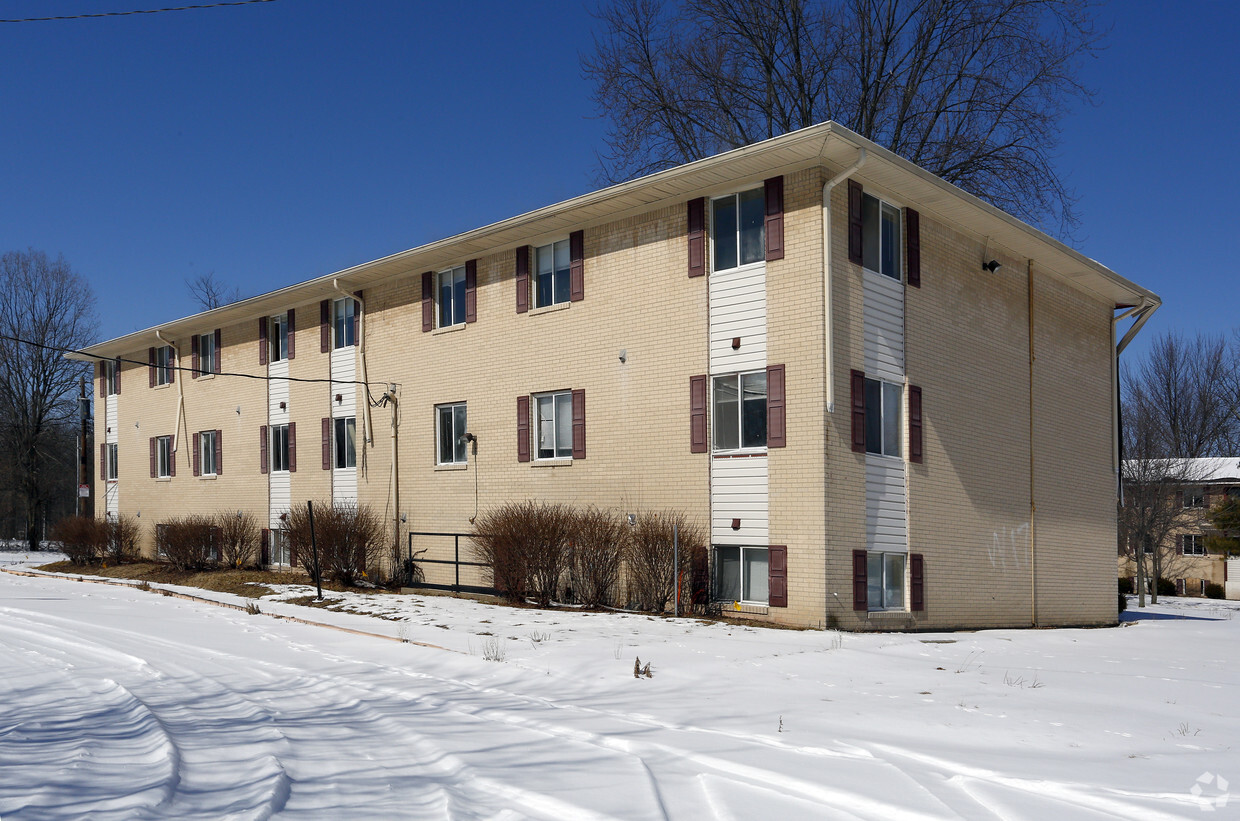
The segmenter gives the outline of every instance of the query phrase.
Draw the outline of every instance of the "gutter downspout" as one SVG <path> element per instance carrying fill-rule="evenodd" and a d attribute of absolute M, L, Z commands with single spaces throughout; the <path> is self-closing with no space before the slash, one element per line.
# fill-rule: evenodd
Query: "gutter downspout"
<path fill-rule="evenodd" d="M 176 382 L 178 395 L 176 418 L 172 443 L 172 458 L 175 459 L 179 449 L 179 436 L 181 421 L 184 413 L 183 378 L 175 379 L 175 370 L 174 377 Z M 155 337 L 173 350 L 176 364 L 174 367 L 179 369 L 181 360 L 178 347 L 171 341 L 164 338 L 159 330 L 155 330 Z"/>
<path fill-rule="evenodd" d="M 362 373 L 362 380 L 365 390 L 363 443 L 373 446 L 373 439 L 368 376 L 366 358 L 365 335 L 365 321 L 366 309 L 364 300 L 359 296 L 347 292 L 340 288 L 338 279 L 333 279 L 332 285 L 335 290 L 347 298 L 356 300 L 361 308 L 361 313 L 357 316 L 358 329 L 359 355 Z"/>
<path fill-rule="evenodd" d="M 833 329 L 831 290 L 832 283 L 831 226 L 831 195 L 834 187 L 852 175 L 864 165 L 867 157 L 867 150 L 863 147 L 858 150 L 858 158 L 855 163 L 826 182 L 823 188 L 823 250 L 824 270 L 823 283 L 824 329 L 823 355 L 824 369 L 824 395 L 827 413 L 834 413 L 833 356 L 832 336 Z"/>
<path fill-rule="evenodd" d="M 1030 584 L 1031 602 L 1031 626 L 1038 627 L 1036 543 L 1035 449 L 1034 444 L 1034 377 L 1035 373 L 1034 314 L 1033 259 L 1027 259 L 1027 298 L 1029 359 L 1028 363 L 1029 391 L 1029 517 Z"/>

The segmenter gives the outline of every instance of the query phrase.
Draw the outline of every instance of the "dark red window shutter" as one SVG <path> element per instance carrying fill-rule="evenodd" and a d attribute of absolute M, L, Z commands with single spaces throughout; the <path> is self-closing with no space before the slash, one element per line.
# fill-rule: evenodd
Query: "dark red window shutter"
<path fill-rule="evenodd" d="M 150 347 L 148 350 L 148 366 L 149 385 L 151 388 L 155 387 L 156 381 L 156 356 L 154 347 Z"/>
<path fill-rule="evenodd" d="M 853 610 L 858 611 L 868 611 L 868 556 L 866 550 L 853 550 Z"/>
<path fill-rule="evenodd" d="M 531 451 L 530 426 L 530 397 L 526 395 L 517 397 L 517 457 L 519 462 L 529 462 Z"/>
<path fill-rule="evenodd" d="M 519 246 L 515 251 L 516 313 L 526 313 L 529 308 L 530 286 L 529 282 L 530 262 L 530 246 Z"/>
<path fill-rule="evenodd" d="M 1176 491 L 1175 498 L 1175 504 L 1177 508 L 1182 508 L 1184 505 L 1184 493 L 1181 489 L 1181 491 Z"/>
<path fill-rule="evenodd" d="M 178 455 L 177 451 L 172 450 L 173 437 L 169 437 L 169 445 L 170 449 L 169 460 L 169 477 L 176 477 L 176 467 Z"/>
<path fill-rule="evenodd" d="M 322 442 L 322 470 L 330 470 L 332 466 L 331 440 L 332 432 L 332 418 L 322 418 L 321 422 Z"/>
<path fill-rule="evenodd" d="M 100 455 L 99 459 L 100 477 L 101 480 L 106 480 L 107 478 L 106 458 L 107 452 L 107 446 L 106 443 L 100 445 Z"/>
<path fill-rule="evenodd" d="M 169 376 L 169 384 L 175 384 L 179 362 L 178 358 L 175 356 L 174 351 L 171 346 L 168 346 Z"/>
<path fill-rule="evenodd" d="M 150 437 L 149 441 L 150 449 L 150 477 L 155 479 L 157 472 L 157 462 L 156 437 Z"/>
<path fill-rule="evenodd" d="M 917 612 L 924 611 L 925 607 L 924 594 L 924 562 L 922 554 L 911 554 L 909 558 L 911 602 L 911 610 Z"/>
<path fill-rule="evenodd" d="M 106 397 L 105 375 L 104 362 L 101 360 L 96 363 L 96 372 L 98 380 L 98 394 L 100 398 Z"/>
<path fill-rule="evenodd" d="M 287 358 L 292 361 L 295 357 L 295 309 L 289 309 L 287 313 Z"/>
<path fill-rule="evenodd" d="M 691 445 L 690 453 L 705 453 L 709 450 L 707 423 L 708 389 L 708 377 L 704 375 L 690 376 Z"/>
<path fill-rule="evenodd" d="M 765 204 L 765 261 L 783 259 L 785 254 L 784 243 L 784 179 L 782 175 L 765 180 L 764 184 Z"/>
<path fill-rule="evenodd" d="M 570 233 L 570 301 L 580 301 L 584 299 L 584 232 L 580 230 Z"/>
<path fill-rule="evenodd" d="M 200 336 L 196 334 L 191 337 L 191 377 L 197 379 L 200 374 Z"/>
<path fill-rule="evenodd" d="M 920 288 L 920 246 L 919 213 L 911 208 L 905 208 L 906 235 L 905 239 L 907 270 L 907 285 Z"/>
<path fill-rule="evenodd" d="M 922 393 L 920 387 L 910 385 L 908 391 L 909 446 L 909 461 L 915 463 L 923 463 Z"/>
<path fill-rule="evenodd" d="M 1184 552 L 1184 538 L 1183 534 L 1178 534 L 1176 537 L 1176 552 L 1182 555 Z"/>
<path fill-rule="evenodd" d="M 852 369 L 850 378 L 851 392 L 850 402 L 851 412 L 851 451 L 864 453 L 866 449 L 866 431 L 865 418 L 866 414 L 865 399 L 865 377 L 864 372 Z"/>
<path fill-rule="evenodd" d="M 222 331 L 218 327 L 214 332 L 214 350 L 213 373 L 217 374 L 221 373 L 222 359 Z"/>
<path fill-rule="evenodd" d="M 260 426 L 260 474 L 267 474 L 269 469 L 269 461 L 268 452 L 269 444 L 268 427 L 265 425 Z"/>
<path fill-rule="evenodd" d="M 119 357 L 114 360 L 114 370 L 113 368 L 115 394 L 120 395 L 121 391 L 121 362 Z"/>
<path fill-rule="evenodd" d="M 848 180 L 848 250 L 850 262 L 861 265 L 863 261 L 863 224 L 862 220 L 863 202 L 863 189 L 860 183 L 854 180 Z"/>
<path fill-rule="evenodd" d="M 261 317 L 258 321 L 259 353 L 259 365 L 268 365 L 268 317 Z"/>
<path fill-rule="evenodd" d="M 571 391 L 572 425 L 572 459 L 586 459 L 586 427 L 585 404 L 585 389 L 577 389 Z"/>
<path fill-rule="evenodd" d="M 364 296 L 362 289 L 354 291 L 355 300 L 354 301 L 354 323 L 353 346 L 359 347 L 362 335 L 362 324 L 365 319 L 362 313 L 362 300 Z"/>
<path fill-rule="evenodd" d="M 192 474 L 195 476 L 200 476 L 201 472 L 200 453 L 201 455 L 200 440 L 200 433 L 193 433 L 192 442 L 193 449 L 192 456 Z"/>
<path fill-rule="evenodd" d="M 434 314 L 433 301 L 434 288 L 433 284 L 434 272 L 427 271 L 422 274 L 422 297 L 421 302 L 422 332 L 429 332 L 433 330 L 433 318 Z"/>
<path fill-rule="evenodd" d="M 265 565 L 270 564 L 270 530 L 266 528 L 261 529 L 260 546 L 260 564 Z"/>
<path fill-rule="evenodd" d="M 222 473 L 222 430 L 218 429 L 215 432 L 215 453 L 216 471 L 217 475 Z"/>
<path fill-rule="evenodd" d="M 706 270 L 705 198 L 698 198 L 688 201 L 687 208 L 688 230 L 688 277 L 694 277 L 705 276 Z"/>
<path fill-rule="evenodd" d="M 767 448 L 779 448 L 786 447 L 786 413 L 785 368 L 783 364 L 767 366 L 767 387 L 768 391 L 767 408 Z"/>
<path fill-rule="evenodd" d="M 477 259 L 471 259 L 466 262 L 465 269 L 465 323 L 473 323 L 477 321 L 477 310 L 476 306 L 477 290 Z"/>
<path fill-rule="evenodd" d="M 320 304 L 320 341 L 321 353 L 326 353 L 330 350 L 331 342 L 331 300 L 322 300 Z"/>
<path fill-rule="evenodd" d="M 770 607 L 788 607 L 787 590 L 787 546 L 782 546 L 773 545 L 768 547 L 768 603 Z"/>
<path fill-rule="evenodd" d="M 297 463 L 296 456 L 296 422 L 290 422 L 288 428 L 288 468 L 289 472 L 296 472 L 296 467 Z"/>

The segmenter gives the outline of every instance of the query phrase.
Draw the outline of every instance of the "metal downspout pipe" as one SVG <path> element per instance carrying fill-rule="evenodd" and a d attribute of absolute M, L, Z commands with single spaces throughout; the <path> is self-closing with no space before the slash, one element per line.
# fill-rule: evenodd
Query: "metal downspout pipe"
<path fill-rule="evenodd" d="M 338 279 L 333 279 L 332 284 L 333 288 L 345 297 L 356 300 L 361 307 L 361 311 L 357 318 L 358 330 L 359 357 L 362 371 L 362 381 L 365 395 L 364 400 L 364 423 L 363 442 L 373 446 L 373 439 L 368 376 L 366 357 L 365 334 L 366 324 L 365 320 L 366 312 L 365 302 L 361 297 L 343 290 L 339 285 Z"/>
<path fill-rule="evenodd" d="M 179 433 L 184 411 L 183 379 L 177 379 L 174 371 L 173 377 L 176 383 L 178 395 L 176 417 L 171 452 L 171 458 L 175 460 L 179 447 Z M 155 337 L 173 350 L 175 367 L 179 369 L 181 360 L 178 347 L 171 341 L 164 338 L 159 330 L 155 330 Z"/>

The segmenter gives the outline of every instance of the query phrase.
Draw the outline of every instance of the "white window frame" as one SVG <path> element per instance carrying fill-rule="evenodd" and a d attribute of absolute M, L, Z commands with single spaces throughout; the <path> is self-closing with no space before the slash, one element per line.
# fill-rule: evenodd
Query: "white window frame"
<path fill-rule="evenodd" d="M 201 376 L 214 374 L 216 370 L 216 358 L 219 354 L 215 346 L 215 337 L 214 332 L 199 335 L 198 347 L 199 351 L 198 362 L 198 374 Z"/>
<path fill-rule="evenodd" d="M 169 344 L 155 348 L 155 360 L 156 374 L 155 383 L 157 387 L 171 384 L 173 379 L 174 357 L 172 348 Z"/>
<path fill-rule="evenodd" d="M 867 554 L 867 608 L 869 612 L 888 611 L 907 611 L 909 598 L 907 589 L 909 564 L 906 553 L 901 552 L 869 550 Z M 901 563 L 900 579 L 895 585 L 889 577 L 890 566 L 889 559 L 898 559 Z M 879 593 L 879 602 L 874 602 L 871 593 L 875 587 L 873 570 L 875 557 L 879 568 L 879 580 L 877 586 Z M 888 595 L 893 592 L 898 592 L 900 601 L 889 600 Z"/>
<path fill-rule="evenodd" d="M 332 430 L 332 464 L 334 470 L 346 470 L 356 468 L 356 417 L 333 417 Z"/>
<path fill-rule="evenodd" d="M 160 436 L 156 438 L 156 478 L 171 478 L 171 467 L 173 456 L 171 436 Z"/>
<path fill-rule="evenodd" d="M 269 338 L 269 361 L 273 363 L 288 360 L 288 314 L 286 312 L 281 314 L 270 317 L 271 332 Z"/>
<path fill-rule="evenodd" d="M 903 213 L 900 207 L 868 192 L 863 192 L 862 215 L 862 238 L 863 256 L 865 270 L 902 282 L 904 278 L 903 252 L 904 232 L 902 223 Z M 877 227 L 878 234 L 876 267 L 871 267 L 870 254 L 866 253 L 866 240 L 869 235 L 867 229 L 870 221 L 865 219 L 866 213 L 866 205 L 869 200 L 876 204 L 879 223 Z M 887 224 L 882 219 L 885 214 L 894 214 L 894 254 L 889 268 L 883 264 L 884 230 Z"/>
<path fill-rule="evenodd" d="M 463 438 L 468 429 L 467 402 L 439 404 L 435 408 L 436 465 L 453 465 L 466 464 L 468 460 L 468 450 Z M 452 451 L 449 458 L 445 459 L 444 446 L 444 430 L 445 418 L 451 429 L 448 433 L 451 437 Z M 461 409 L 463 418 L 458 420 L 456 410 Z"/>
<path fill-rule="evenodd" d="M 765 232 L 765 187 L 760 185 L 710 198 L 710 207 L 711 271 L 716 272 L 736 270 L 764 264 L 766 243 Z M 742 230 L 740 215 L 742 197 L 757 200 L 760 217 L 758 224 L 758 258 L 747 262 L 743 261 L 741 244 Z M 718 252 L 725 240 L 718 235 L 719 221 L 716 214 L 718 203 L 730 200 L 735 204 L 736 220 L 735 232 L 731 239 L 732 249 L 735 255 L 736 264 L 725 267 L 718 267 Z"/>
<path fill-rule="evenodd" d="M 905 451 L 904 442 L 904 388 L 903 384 L 865 376 L 866 428 L 866 449 L 867 455 L 902 459 Z M 877 445 L 878 450 L 871 450 L 870 433 L 871 412 L 877 414 L 880 440 Z M 878 384 L 879 406 L 875 410 L 870 399 L 870 384 Z M 894 437 L 894 442 L 888 440 Z"/>
<path fill-rule="evenodd" d="M 534 292 L 534 308 L 542 308 L 569 303 L 571 299 L 571 244 L 569 238 L 535 247 L 532 261 L 533 267 L 531 279 Z M 551 270 L 548 275 L 551 281 L 551 296 L 548 302 L 542 302 L 541 283 L 543 275 L 541 262 L 545 253 L 551 256 Z M 556 267 L 556 254 L 562 247 L 568 259 L 568 264 L 562 269 Z M 563 281 L 563 298 L 557 298 L 557 286 Z"/>
<path fill-rule="evenodd" d="M 1182 534 L 1183 541 L 1181 553 L 1185 556 L 1206 556 L 1207 554 L 1204 538 L 1202 534 Z"/>
<path fill-rule="evenodd" d="M 712 453 L 734 453 L 739 452 L 758 453 L 767 452 L 769 432 L 768 425 L 769 388 L 766 369 L 757 369 L 716 375 L 711 378 L 711 423 Z M 745 445 L 745 420 L 743 387 L 747 377 L 762 375 L 764 387 L 764 395 L 762 421 L 762 443 L 758 445 Z M 720 415 L 718 411 L 718 383 L 727 380 L 734 380 L 736 385 L 737 418 L 736 422 L 737 442 L 735 446 L 720 446 L 719 435 L 724 426 L 719 424 Z"/>
<path fill-rule="evenodd" d="M 200 476 L 217 476 L 216 453 L 216 430 L 208 430 L 200 431 L 198 436 L 199 442 Z"/>
<path fill-rule="evenodd" d="M 357 325 L 358 319 L 355 299 L 351 297 L 342 297 L 334 300 L 332 306 L 332 325 L 333 349 L 351 347 L 356 344 L 358 330 Z"/>
<path fill-rule="evenodd" d="M 533 395 L 533 453 L 536 461 L 548 461 L 567 460 L 572 458 L 572 390 L 563 390 Z M 551 455 L 547 456 L 542 455 L 543 443 L 544 421 L 549 421 L 552 436 Z M 560 443 L 561 436 L 564 432 L 561 412 L 567 412 L 567 443 Z M 549 401 L 552 414 L 550 420 L 545 420 L 542 413 L 544 401 Z"/>
<path fill-rule="evenodd" d="M 106 443 L 104 451 L 105 453 L 105 471 L 106 481 L 113 482 L 118 481 L 118 443 Z"/>
<path fill-rule="evenodd" d="M 769 547 L 749 545 L 715 545 L 713 549 L 714 571 L 712 582 L 712 597 L 717 601 L 731 601 L 743 604 L 765 606 L 769 605 Z M 723 561 L 720 557 L 721 551 L 733 551 L 737 551 L 738 572 L 737 587 L 738 597 L 723 597 L 720 589 Z M 753 579 L 749 568 L 758 557 L 748 558 L 747 553 L 760 553 L 765 555 L 766 575 L 761 578 L 761 585 L 766 588 L 767 594 L 765 598 L 745 595 L 753 592 Z"/>
<path fill-rule="evenodd" d="M 116 384 L 117 381 L 116 376 L 119 363 L 117 360 L 101 360 L 104 388 L 104 396 L 117 395 Z"/>
<path fill-rule="evenodd" d="M 269 529 L 269 545 L 268 566 L 281 567 L 291 567 L 291 544 L 288 530 L 281 528 Z"/>
<path fill-rule="evenodd" d="M 436 288 L 435 301 L 437 323 L 436 327 L 445 328 L 465 324 L 465 295 L 466 269 L 464 264 L 440 271 L 436 274 L 435 283 Z M 445 306 L 444 291 L 445 281 L 448 286 L 448 297 Z M 459 321 L 453 316 L 459 310 Z"/>
<path fill-rule="evenodd" d="M 268 434 L 271 438 L 269 453 L 272 473 L 288 473 L 288 423 L 281 425 L 271 425 L 268 429 Z"/>

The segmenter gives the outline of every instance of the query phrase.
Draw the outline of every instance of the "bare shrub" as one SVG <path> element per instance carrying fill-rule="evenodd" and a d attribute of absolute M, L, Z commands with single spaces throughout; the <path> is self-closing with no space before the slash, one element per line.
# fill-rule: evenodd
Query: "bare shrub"
<path fill-rule="evenodd" d="M 349 586 L 355 585 L 371 570 L 376 570 L 390 546 L 383 522 L 373 508 L 365 504 L 317 502 L 314 506 L 314 534 L 322 577 Z M 298 561 L 315 577 L 314 546 L 312 545 L 308 509 L 295 505 L 289 512 L 287 526 L 291 546 Z"/>
<path fill-rule="evenodd" d="M 675 595 L 677 575 L 682 575 L 687 579 L 691 577 L 692 557 L 697 551 L 706 549 L 700 528 L 688 520 L 684 513 L 676 511 L 638 513 L 626 553 L 630 599 L 639 609 L 662 612 Z M 678 533 L 679 547 L 679 565 L 676 561 L 673 538 L 674 530 Z"/>
<path fill-rule="evenodd" d="M 103 521 L 87 516 L 70 516 L 62 519 L 55 524 L 50 534 L 51 539 L 60 543 L 61 549 L 73 564 L 88 565 L 96 563 L 105 555 L 107 539 L 107 526 Z"/>
<path fill-rule="evenodd" d="M 570 506 L 526 501 L 507 504 L 480 517 L 474 528 L 474 552 L 479 561 L 490 564 L 493 570 L 493 585 L 509 599 L 519 600 L 527 594 L 546 607 L 556 595 L 569 564 L 571 542 L 576 524 L 576 514 Z"/>
<path fill-rule="evenodd" d="M 203 570 L 216 564 L 218 560 L 217 535 L 213 518 L 201 515 L 191 515 L 162 522 L 157 531 L 158 546 L 163 558 L 176 569 L 184 571 Z"/>
<path fill-rule="evenodd" d="M 114 518 L 106 521 L 106 525 L 108 529 L 107 546 L 107 556 L 113 563 L 118 564 L 134 561 L 140 554 L 141 526 L 137 518 L 127 514 L 122 514 Z"/>
<path fill-rule="evenodd" d="M 627 524 L 614 512 L 591 508 L 575 516 L 570 577 L 571 587 L 577 602 L 589 608 L 614 604 L 623 558 L 629 535 Z"/>
<path fill-rule="evenodd" d="M 257 521 L 252 514 L 240 511 L 236 513 L 228 512 L 217 513 L 214 519 L 218 534 L 219 561 L 225 568 L 243 568 L 258 567 L 260 529 Z"/>

